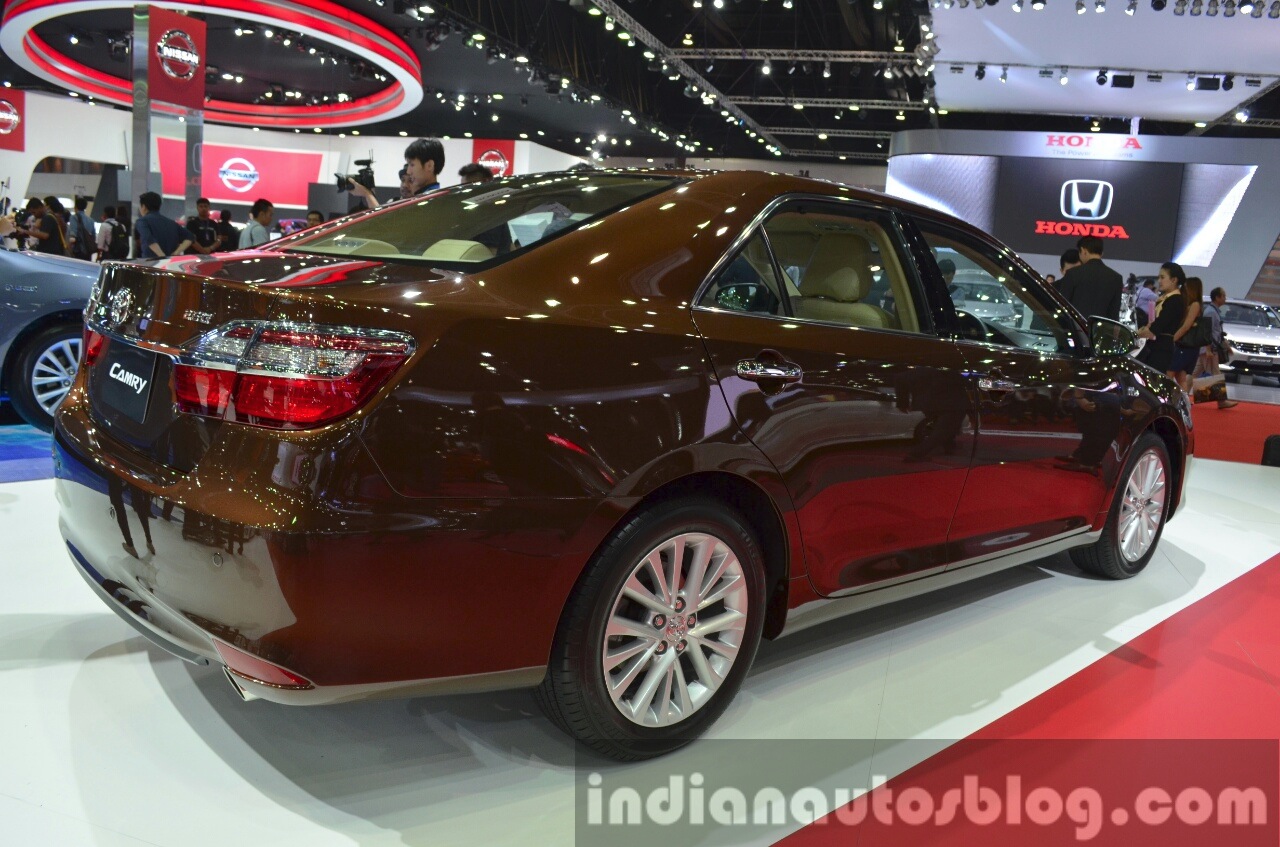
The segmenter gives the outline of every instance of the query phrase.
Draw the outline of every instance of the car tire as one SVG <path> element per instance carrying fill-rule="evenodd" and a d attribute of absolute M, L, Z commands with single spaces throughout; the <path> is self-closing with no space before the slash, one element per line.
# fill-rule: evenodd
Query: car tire
<path fill-rule="evenodd" d="M 764 566 L 760 545 L 742 516 L 716 500 L 683 497 L 640 512 L 623 525 L 595 556 L 569 599 L 558 629 L 547 674 L 537 693 L 538 702 L 552 721 L 588 747 L 614 760 L 632 761 L 654 757 L 679 748 L 703 733 L 722 713 L 741 686 L 760 641 L 765 611 Z"/>
<path fill-rule="evenodd" d="M 10 400 L 18 414 L 30 424 L 45 431 L 51 431 L 53 427 L 53 411 L 69 390 L 79 364 L 83 336 L 82 326 L 74 324 L 60 324 L 43 330 L 26 340 L 16 356 L 15 363 L 8 380 Z"/>
<path fill-rule="evenodd" d="M 1148 431 L 1138 439 L 1131 451 L 1118 482 L 1108 517 L 1100 538 L 1090 546 L 1073 549 L 1070 554 L 1078 567 L 1089 573 L 1111 579 L 1127 579 L 1141 572 L 1152 559 L 1171 508 L 1172 478 L 1170 459 L 1164 441 Z"/>

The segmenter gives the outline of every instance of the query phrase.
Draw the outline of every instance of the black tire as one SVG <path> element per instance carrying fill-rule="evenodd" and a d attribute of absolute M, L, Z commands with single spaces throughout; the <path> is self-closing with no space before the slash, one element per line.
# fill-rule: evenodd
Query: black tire
<path fill-rule="evenodd" d="M 64 371 L 56 386 L 64 396 L 74 378 L 80 357 L 83 335 L 82 327 L 77 324 L 62 324 L 47 328 L 26 339 L 14 360 L 14 366 L 8 376 L 9 396 L 16 412 L 30 424 L 47 432 L 53 430 L 53 415 L 43 407 L 40 397 L 54 385 L 46 381 L 39 396 L 35 384 L 37 379 L 48 380 L 58 375 L 48 370 L 51 360 Z"/>
<path fill-rule="evenodd" d="M 1137 440 L 1119 477 L 1108 517 L 1100 538 L 1092 545 L 1071 550 L 1072 559 L 1083 571 L 1110 579 L 1127 579 L 1141 572 L 1153 557 L 1172 506 L 1172 468 L 1165 443 L 1157 436 L 1147 431 Z M 1126 498 L 1130 496 L 1130 504 L 1142 502 L 1144 498 L 1131 499 L 1130 484 L 1136 481 L 1139 465 L 1148 460 L 1157 462 L 1163 476 L 1163 499 L 1158 510 L 1158 521 L 1149 545 L 1142 555 L 1131 558 L 1125 555 L 1122 535 L 1123 511 L 1126 507 Z"/>
<path fill-rule="evenodd" d="M 576 739 L 609 758 L 624 761 L 647 759 L 675 750 L 699 736 L 718 718 L 738 691 L 752 663 L 760 640 L 765 614 L 764 568 L 761 547 L 740 514 L 716 501 L 699 498 L 684 498 L 660 504 L 633 517 L 604 545 L 587 568 L 569 600 L 558 629 L 547 674 L 535 697 L 550 719 Z M 605 628 L 627 580 L 650 552 L 685 533 L 703 533 L 726 545 L 740 563 L 747 601 L 746 623 L 734 662 L 718 686 L 701 705 L 692 707 L 690 715 L 666 726 L 644 726 L 625 715 L 609 694 L 602 657 L 606 644 Z M 689 645 L 671 656 L 686 679 L 694 650 L 703 651 L 690 636 Z M 719 605 L 715 603 L 699 614 L 704 618 Z M 694 554 L 690 552 L 683 557 L 689 568 Z"/>

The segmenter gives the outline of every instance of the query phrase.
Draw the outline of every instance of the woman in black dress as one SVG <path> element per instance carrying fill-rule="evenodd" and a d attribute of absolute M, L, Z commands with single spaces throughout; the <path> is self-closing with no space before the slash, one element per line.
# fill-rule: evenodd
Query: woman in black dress
<path fill-rule="evenodd" d="M 1181 329 L 1185 319 L 1187 307 L 1182 291 L 1186 278 L 1183 268 L 1175 263 L 1169 262 L 1162 265 L 1158 277 L 1158 290 L 1162 293 L 1155 303 L 1155 318 L 1147 325 L 1138 330 L 1137 335 L 1148 340 L 1138 359 L 1154 368 L 1163 371 L 1176 380 L 1178 376 L 1172 368 L 1175 351 L 1174 335 Z"/>

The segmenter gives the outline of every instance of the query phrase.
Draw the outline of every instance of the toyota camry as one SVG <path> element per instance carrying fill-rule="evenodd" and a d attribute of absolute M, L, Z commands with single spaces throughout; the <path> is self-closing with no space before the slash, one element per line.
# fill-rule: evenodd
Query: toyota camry
<path fill-rule="evenodd" d="M 576 739 L 620 760 L 658 755 L 696 738 L 723 712 L 744 682 L 761 639 L 1067 550 L 1085 571 L 1119 580 L 1143 571 L 1179 502 L 1193 441 L 1187 400 L 1174 383 L 1128 356 L 1134 337 L 1123 325 L 1079 316 L 1008 248 L 959 220 L 875 193 L 780 174 L 589 170 L 524 176 L 438 191 L 292 235 L 259 250 L 104 267 L 88 308 L 82 367 L 57 414 L 55 454 L 61 530 L 74 565 L 101 599 L 146 636 L 187 661 L 218 666 L 241 695 L 289 704 L 326 704 L 377 696 L 531 688 L 550 717 Z M 1018 316 L 1016 329 L 954 302 L 938 266 L 942 255 L 972 280 L 1002 288 Z"/>

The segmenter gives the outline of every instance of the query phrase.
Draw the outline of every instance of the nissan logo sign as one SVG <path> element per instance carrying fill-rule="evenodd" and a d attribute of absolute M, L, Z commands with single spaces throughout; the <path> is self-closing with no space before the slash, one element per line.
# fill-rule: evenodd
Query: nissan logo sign
<path fill-rule="evenodd" d="M 1063 216 L 1071 220 L 1096 221 L 1105 219 L 1110 213 L 1114 196 L 1114 190 L 1111 183 L 1098 180 L 1086 180 L 1078 179 L 1064 182 L 1061 189 L 1060 208 Z"/>
<path fill-rule="evenodd" d="M 199 69 L 201 58 L 193 40 L 188 34 L 180 30 L 167 30 L 156 42 L 156 51 L 161 68 L 167 76 L 180 81 L 191 80 Z"/>
<path fill-rule="evenodd" d="M 218 175 L 223 184 L 230 190 L 240 193 L 248 192 L 256 185 L 260 177 L 259 172 L 253 164 L 241 157 L 234 157 L 227 160 L 218 170 Z"/>
<path fill-rule="evenodd" d="M 509 163 L 506 157 L 499 151 L 495 149 L 488 149 L 478 158 L 478 163 L 487 168 L 492 172 L 495 177 L 507 176 Z"/>
<path fill-rule="evenodd" d="M 7 135 L 12 133 L 21 124 L 21 117 L 15 105 L 8 100 L 0 99 L 0 135 Z"/>

